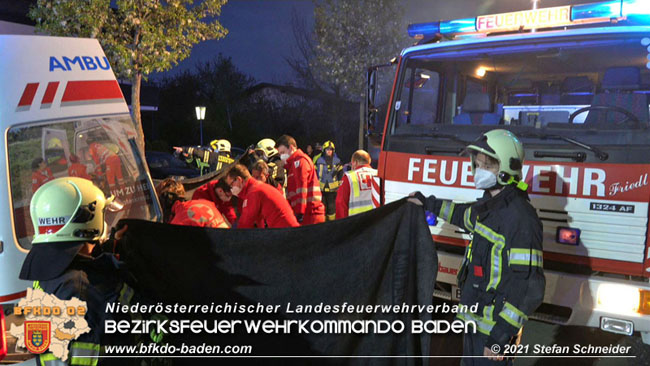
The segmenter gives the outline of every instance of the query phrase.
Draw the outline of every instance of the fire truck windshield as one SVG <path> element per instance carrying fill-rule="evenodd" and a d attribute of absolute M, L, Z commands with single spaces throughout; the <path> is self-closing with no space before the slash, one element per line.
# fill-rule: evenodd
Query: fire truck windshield
<path fill-rule="evenodd" d="M 568 31 L 567 36 L 529 39 L 524 36 L 506 41 L 470 42 L 465 44 L 443 43 L 429 48 L 423 47 L 405 54 L 398 77 L 389 117 L 388 136 L 421 135 L 442 133 L 455 136 L 462 140 L 471 141 L 484 131 L 492 128 L 507 128 L 516 133 L 559 135 L 571 137 L 590 135 L 584 142 L 590 145 L 607 144 L 647 144 L 649 116 L 650 74 L 648 59 L 650 39 L 646 34 L 633 32 L 609 33 L 573 36 Z M 536 144 L 571 144 L 561 139 L 535 139 Z"/>

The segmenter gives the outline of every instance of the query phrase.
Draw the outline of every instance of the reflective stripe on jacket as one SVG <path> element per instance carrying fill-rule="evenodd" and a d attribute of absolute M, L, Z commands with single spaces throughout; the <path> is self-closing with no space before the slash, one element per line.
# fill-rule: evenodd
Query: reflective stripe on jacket
<path fill-rule="evenodd" d="M 317 160 L 315 165 L 318 176 L 320 187 L 323 192 L 334 192 L 340 187 L 340 180 L 343 170 L 343 168 L 340 159 L 334 153 L 330 164 L 328 164 L 326 156 L 323 155 Z"/>
<path fill-rule="evenodd" d="M 324 212 L 324 206 L 322 202 L 322 196 L 318 179 L 312 162 L 307 155 L 298 149 L 286 160 L 285 168 L 288 176 L 287 197 L 295 215 L 300 215 L 319 214 Z"/>
<path fill-rule="evenodd" d="M 488 336 L 487 345 L 497 344 L 504 346 L 520 329 L 528 318 L 542 302 L 545 289 L 545 279 L 543 269 L 542 226 L 535 210 L 530 203 L 527 194 L 510 184 L 494 197 L 486 192 L 483 198 L 473 204 L 455 204 L 451 201 L 428 198 L 425 206 L 427 210 L 438 214 L 439 218 L 459 227 L 473 234 L 472 240 L 466 249 L 458 278 L 462 290 L 460 304 L 470 306 L 478 303 L 479 307 L 476 313 L 462 313 L 457 316 L 464 321 L 475 321 L 478 331 Z"/>
<path fill-rule="evenodd" d="M 350 186 L 350 194 L 348 206 L 348 215 L 353 215 L 368 211 L 379 206 L 379 189 L 377 181 L 376 182 L 377 171 L 368 166 L 365 166 L 353 171 L 346 173 Z"/>

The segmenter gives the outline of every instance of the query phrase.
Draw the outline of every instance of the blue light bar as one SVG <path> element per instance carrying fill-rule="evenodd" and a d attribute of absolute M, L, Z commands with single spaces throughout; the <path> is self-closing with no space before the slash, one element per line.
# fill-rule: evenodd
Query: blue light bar
<path fill-rule="evenodd" d="M 461 19 L 445 21 L 440 21 L 440 33 L 444 34 L 448 34 L 469 33 L 476 32 L 476 18 L 464 18 L 466 19 Z"/>
<path fill-rule="evenodd" d="M 623 0 L 622 9 L 622 15 L 626 17 L 630 22 L 642 24 L 650 24 L 650 1 L 646 0 Z"/>
<path fill-rule="evenodd" d="M 650 2 L 646 0 L 623 0 L 622 9 L 622 16 L 635 15 L 650 15 Z"/>
<path fill-rule="evenodd" d="M 430 36 L 434 36 L 440 32 L 440 22 L 430 22 L 428 23 L 424 23 L 410 24 L 408 27 L 408 33 L 410 37 L 419 38 Z"/>
<path fill-rule="evenodd" d="M 621 0 L 613 0 L 604 2 L 576 5 L 572 6 L 571 17 L 572 21 L 581 20 L 586 20 L 598 18 L 616 18 L 621 17 Z"/>

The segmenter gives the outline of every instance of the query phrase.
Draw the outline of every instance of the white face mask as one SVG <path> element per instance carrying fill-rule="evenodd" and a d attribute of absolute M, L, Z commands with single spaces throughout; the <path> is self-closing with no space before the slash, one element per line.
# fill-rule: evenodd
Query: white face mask
<path fill-rule="evenodd" d="M 290 155 L 285 153 L 280 155 L 280 158 L 285 164 L 287 160 L 290 156 Z"/>
<path fill-rule="evenodd" d="M 495 174 L 491 171 L 479 168 L 475 169 L 474 179 L 475 187 L 478 189 L 488 189 L 495 186 L 497 183 L 497 178 Z"/>

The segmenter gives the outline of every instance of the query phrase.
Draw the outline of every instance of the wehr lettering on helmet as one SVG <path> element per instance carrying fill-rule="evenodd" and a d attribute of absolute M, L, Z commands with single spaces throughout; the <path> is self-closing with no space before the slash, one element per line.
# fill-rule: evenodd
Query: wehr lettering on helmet
<path fill-rule="evenodd" d="M 69 220 L 71 216 L 61 216 L 57 217 L 38 217 L 39 234 L 52 234 L 58 232 Z"/>

